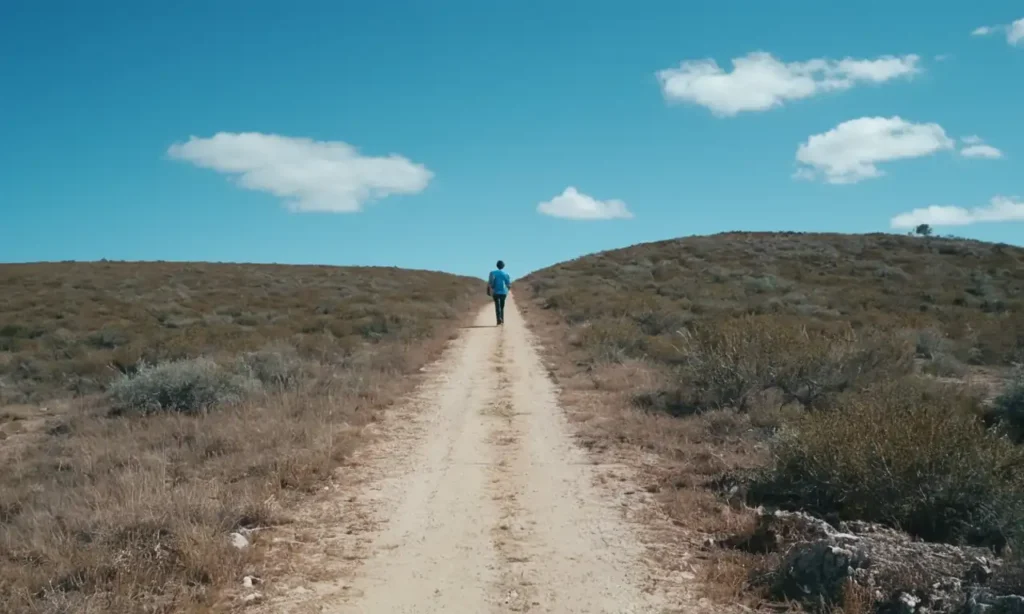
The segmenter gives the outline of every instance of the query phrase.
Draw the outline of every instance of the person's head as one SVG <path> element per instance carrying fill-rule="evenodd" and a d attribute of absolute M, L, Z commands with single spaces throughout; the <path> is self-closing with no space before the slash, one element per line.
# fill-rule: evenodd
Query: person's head
<path fill-rule="evenodd" d="M 499 270 L 503 269 L 505 266 L 504 262 L 502 260 L 498 260 L 496 265 Z"/>

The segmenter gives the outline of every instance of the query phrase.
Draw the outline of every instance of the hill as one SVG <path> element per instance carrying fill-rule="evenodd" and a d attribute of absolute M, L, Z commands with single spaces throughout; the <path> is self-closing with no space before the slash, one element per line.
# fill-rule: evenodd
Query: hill
<path fill-rule="evenodd" d="M 414 340 L 432 332 L 433 325 L 452 319 L 456 303 L 464 297 L 473 280 L 432 272 L 382 268 L 302 266 L 102 262 L 88 263 L 0 265 L 0 402 L 40 401 L 55 396 L 91 394 L 102 391 L 111 379 L 143 362 L 152 363 L 201 355 L 231 356 L 240 352 L 263 350 L 277 344 L 288 346 L 303 359 L 341 359 L 342 355 L 384 340 Z"/>
<path fill-rule="evenodd" d="M 958 359 L 977 364 L 1009 364 L 1024 350 L 1024 248 L 969 241 L 884 235 L 845 235 L 731 233 L 639 245 L 584 257 L 536 272 L 524 279 L 546 308 L 557 310 L 570 323 L 622 317 L 642 318 L 638 324 L 646 334 L 672 333 L 686 323 L 749 315 L 792 316 L 811 326 L 832 322 L 847 322 L 855 328 L 868 327 L 878 330 L 935 333 L 948 341 L 943 350 Z M 667 320 L 654 321 L 657 313 Z"/>
<path fill-rule="evenodd" d="M 227 536 L 238 531 L 258 546 L 258 528 L 286 519 L 290 501 L 330 480 L 331 470 L 361 442 L 363 430 L 389 402 L 415 385 L 418 369 L 437 353 L 471 308 L 480 301 L 480 280 L 438 273 L 385 268 L 104 262 L 0 265 L 0 493 L 0 610 L 23 612 L 134 612 L 145 602 L 151 612 L 198 611 L 214 602 L 220 587 L 240 582 L 241 573 L 258 561 L 259 548 L 235 549 Z"/>
<path fill-rule="evenodd" d="M 901 554 L 898 574 L 882 559 L 872 561 L 874 571 L 854 577 L 800 577 L 808 559 L 792 559 L 793 552 L 815 557 L 845 545 L 823 535 L 867 521 L 878 536 L 891 528 L 924 542 L 985 550 L 1000 570 L 985 590 L 1024 592 L 1024 569 L 992 556 L 1024 547 L 1024 446 L 1024 378 L 1012 366 L 1024 360 L 1024 248 L 962 240 L 898 236 L 777 233 L 728 233 L 645 244 L 587 256 L 533 273 L 518 283 L 532 325 L 549 344 L 551 370 L 562 386 L 564 403 L 575 406 L 584 444 L 593 449 L 642 451 L 654 491 L 698 551 L 705 551 L 704 579 L 712 597 L 725 601 L 825 600 L 854 613 L 871 611 L 902 591 L 931 598 L 945 554 Z M 810 527 L 781 529 L 757 506 L 802 513 Z M 953 578 L 965 588 L 978 583 L 965 575 Z M 829 521 L 834 528 L 816 528 L 814 518 Z M 948 604 L 966 598 L 962 592 L 947 599 Z"/>

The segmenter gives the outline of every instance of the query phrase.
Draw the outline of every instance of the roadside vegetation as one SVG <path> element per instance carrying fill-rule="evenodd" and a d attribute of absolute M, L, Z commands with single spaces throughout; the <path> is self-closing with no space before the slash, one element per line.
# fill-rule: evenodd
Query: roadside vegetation
<path fill-rule="evenodd" d="M 415 373 L 441 349 L 472 306 L 478 303 L 480 281 L 438 273 L 394 269 L 240 265 L 100 262 L 0 266 L 0 548 L 0 611 L 30 614 L 207 611 L 221 599 L 245 597 L 222 588 L 242 586 L 243 575 L 260 575 L 260 529 L 289 521 L 289 504 L 331 480 L 333 470 L 366 438 L 362 429 L 416 382 Z"/>
<path fill-rule="evenodd" d="M 698 528 L 715 543 L 704 571 L 709 589 L 724 601 L 804 601 L 810 609 L 855 612 L 882 611 L 891 595 L 864 590 L 908 591 L 919 596 L 923 573 L 859 587 L 868 576 L 851 576 L 844 593 L 788 595 L 778 577 L 792 564 L 795 548 L 748 547 L 759 525 L 757 508 L 800 512 L 839 528 L 862 521 L 930 542 L 984 550 L 996 559 L 1024 551 L 1024 455 L 1020 363 L 1024 361 L 1024 249 L 949 238 L 781 233 L 731 233 L 653 243 L 587 256 L 534 273 L 520 283 L 530 294 L 531 323 L 562 355 L 551 359 L 568 398 L 579 394 L 604 400 L 604 416 L 585 416 L 581 431 L 588 447 L 632 446 L 661 456 L 653 478 L 665 509 L 684 526 Z M 706 548 L 706 541 L 694 539 L 694 548 Z M 1021 569 L 1008 561 L 1001 569 Z"/>

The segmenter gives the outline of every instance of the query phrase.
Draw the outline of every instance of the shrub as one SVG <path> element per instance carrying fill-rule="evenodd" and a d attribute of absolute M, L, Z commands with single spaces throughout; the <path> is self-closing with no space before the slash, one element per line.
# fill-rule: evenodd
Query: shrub
<path fill-rule="evenodd" d="M 669 314 L 691 312 L 708 321 L 755 313 L 794 316 L 810 327 L 844 321 L 859 330 L 921 330 L 920 354 L 929 359 L 935 350 L 975 364 L 1002 365 L 1011 362 L 1017 352 L 1024 357 L 1024 301 L 1019 290 L 1024 281 L 1023 250 L 974 242 L 940 240 L 928 242 L 886 235 L 832 235 L 785 233 L 727 233 L 710 237 L 697 237 L 643 244 L 584 257 L 531 274 L 522 280 L 540 305 L 557 312 L 569 325 L 621 315 L 620 305 L 650 300 L 655 310 Z"/>
<path fill-rule="evenodd" d="M 101 348 L 112 349 L 124 345 L 129 342 L 128 335 L 120 329 L 107 327 L 100 330 L 94 333 L 88 337 L 88 342 L 96 348 Z"/>
<path fill-rule="evenodd" d="M 999 594 L 1010 595 L 1024 595 L 1024 559 L 1018 554 L 998 568 L 993 575 L 988 586 Z"/>
<path fill-rule="evenodd" d="M 912 366 L 912 348 L 906 343 L 841 327 L 812 332 L 790 320 L 766 316 L 752 316 L 706 325 L 681 332 L 678 350 L 682 367 L 682 388 L 691 391 L 694 404 L 709 407 L 732 406 L 745 410 L 753 395 L 771 388 L 778 388 L 784 393 L 786 401 L 796 401 L 806 406 L 816 406 L 830 396 L 855 386 L 868 384 L 880 378 L 908 372 Z"/>
<path fill-rule="evenodd" d="M 969 371 L 968 367 L 954 356 L 947 354 L 935 354 L 923 367 L 924 372 L 937 377 L 958 378 L 965 377 Z"/>
<path fill-rule="evenodd" d="M 931 359 L 937 355 L 948 353 L 950 346 L 950 342 L 943 332 L 935 328 L 928 328 L 923 330 L 915 331 L 912 335 L 915 345 L 916 356 L 927 359 Z"/>
<path fill-rule="evenodd" d="M 1020 540 L 1024 525 L 1024 450 L 986 431 L 980 417 L 980 400 L 950 386 L 938 386 L 906 377 L 877 385 L 865 391 L 843 395 L 834 410 L 804 415 L 776 441 L 774 465 L 752 484 L 751 497 L 757 501 L 849 520 L 863 520 L 884 523 L 931 541 L 980 543 L 999 547 L 1009 540 Z"/>
<path fill-rule="evenodd" d="M 581 328 L 576 337 L 576 344 L 585 349 L 588 356 L 598 363 L 607 362 L 615 363 L 620 362 L 629 357 L 640 355 L 645 347 L 645 336 L 635 323 L 625 319 L 602 319 Z"/>
<path fill-rule="evenodd" d="M 239 361 L 244 373 L 259 381 L 265 386 L 272 389 L 283 390 L 295 388 L 304 376 L 304 363 L 293 347 L 283 345 L 266 349 L 256 352 L 244 353 Z"/>
<path fill-rule="evenodd" d="M 1019 369 L 1005 391 L 994 401 L 993 412 L 998 420 L 1006 427 L 1018 442 L 1024 442 L 1024 369 Z"/>
<path fill-rule="evenodd" d="M 746 289 L 750 292 L 756 294 L 760 294 L 775 291 L 777 288 L 777 281 L 772 275 L 758 277 L 745 277 L 743 283 Z"/>
<path fill-rule="evenodd" d="M 108 390 L 114 411 L 118 413 L 151 413 L 161 411 L 188 413 L 197 413 L 221 405 L 238 403 L 248 394 L 260 388 L 257 380 L 225 370 L 211 360 L 204 358 L 196 358 L 164 363 L 153 366 L 142 366 L 136 373 L 123 375 L 111 383 Z"/>

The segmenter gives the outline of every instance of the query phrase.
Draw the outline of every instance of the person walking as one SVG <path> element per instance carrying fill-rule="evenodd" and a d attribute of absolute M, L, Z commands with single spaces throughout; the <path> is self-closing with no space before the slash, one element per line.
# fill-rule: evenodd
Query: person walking
<path fill-rule="evenodd" d="M 497 325 L 504 325 L 504 309 L 506 300 L 511 284 L 510 276 L 504 270 L 505 265 L 503 261 L 499 260 L 496 265 L 497 269 L 491 272 L 488 279 L 488 293 L 494 300 Z"/>

